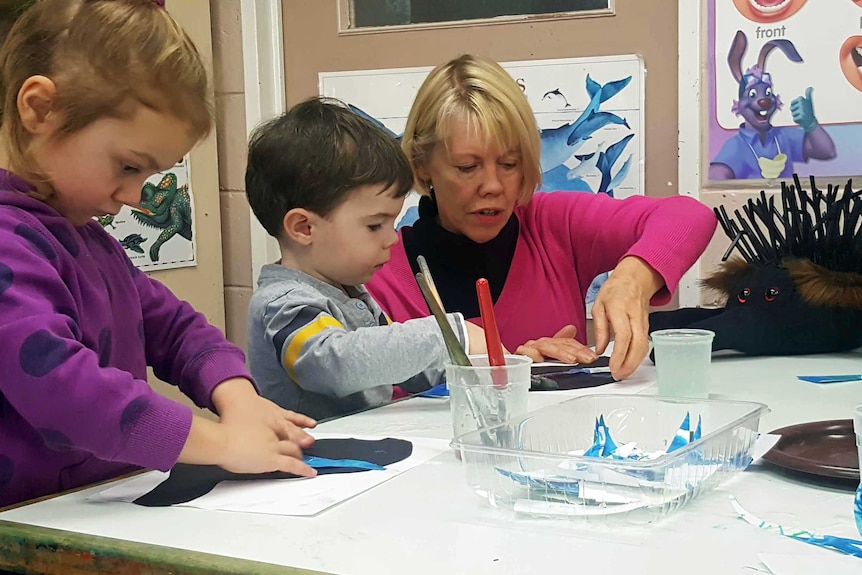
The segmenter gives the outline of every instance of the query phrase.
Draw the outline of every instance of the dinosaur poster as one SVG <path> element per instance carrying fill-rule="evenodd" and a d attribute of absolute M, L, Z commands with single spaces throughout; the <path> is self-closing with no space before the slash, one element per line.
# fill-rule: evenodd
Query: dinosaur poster
<path fill-rule="evenodd" d="M 644 185 L 644 107 L 644 66 L 638 55 L 525 61 L 501 63 L 522 89 L 534 113 L 541 131 L 543 183 L 539 191 L 567 191 L 577 193 L 602 193 L 621 198 L 643 193 Z M 432 67 L 410 68 L 321 73 L 319 79 L 319 94 L 341 99 L 353 107 L 355 111 L 383 125 L 397 138 L 401 137 L 415 94 Z M 397 227 L 410 224 L 417 219 L 418 196 L 412 193 L 405 202 Z M 607 274 L 594 280 L 587 295 L 588 310 Z"/>
<path fill-rule="evenodd" d="M 797 172 L 800 176 L 856 176 L 862 173 L 862 150 L 858 144 L 862 134 L 862 0 L 708 0 L 707 5 L 706 148 L 707 166 L 702 170 L 710 183 L 729 180 L 785 180 Z"/>
<path fill-rule="evenodd" d="M 187 156 L 169 170 L 156 174 L 147 180 L 142 190 L 141 202 L 138 210 L 126 206 L 115 216 L 108 215 L 96 218 L 103 228 L 119 241 L 134 264 L 144 271 L 196 266 L 196 250 L 194 237 L 193 201 L 190 184 L 188 158 Z"/>

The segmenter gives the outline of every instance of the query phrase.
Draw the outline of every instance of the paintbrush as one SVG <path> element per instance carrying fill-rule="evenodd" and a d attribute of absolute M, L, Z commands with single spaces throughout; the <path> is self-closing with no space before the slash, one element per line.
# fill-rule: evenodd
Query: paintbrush
<path fill-rule="evenodd" d="M 423 296 L 432 314 L 435 318 L 441 331 L 450 359 L 454 365 L 465 366 L 471 366 L 471 363 L 447 319 L 444 311 L 438 299 L 434 295 L 434 289 L 429 276 L 419 272 L 415 276 Z"/>
<path fill-rule="evenodd" d="M 435 284 L 426 260 L 422 254 L 417 257 L 417 262 L 421 272 L 427 281 L 430 291 L 440 308 L 445 310 L 438 291 Z"/>
<path fill-rule="evenodd" d="M 490 289 L 487 279 L 481 277 L 476 283 L 477 294 L 487 347 L 489 366 L 494 367 L 506 366 L 504 351 L 497 326 Z M 508 384 L 506 370 L 492 369 L 491 374 L 495 387 L 505 388 Z"/>
<path fill-rule="evenodd" d="M 419 270 L 428 282 L 428 287 L 430 287 L 431 291 L 441 308 L 443 307 L 443 300 L 440 299 L 440 294 L 437 290 L 437 286 L 434 283 L 434 279 L 431 275 L 431 268 L 428 267 L 428 262 L 422 254 L 416 258 L 416 261 L 419 265 Z"/>

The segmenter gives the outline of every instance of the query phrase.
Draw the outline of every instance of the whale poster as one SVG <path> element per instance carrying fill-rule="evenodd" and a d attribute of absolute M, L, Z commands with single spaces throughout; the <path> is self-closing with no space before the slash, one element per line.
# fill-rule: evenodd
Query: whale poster
<path fill-rule="evenodd" d="M 862 149 L 858 145 L 862 132 L 862 0 L 707 0 L 707 64 L 705 88 L 707 101 L 705 155 L 709 162 L 704 171 L 710 184 L 730 180 L 751 180 L 758 185 L 771 181 L 788 179 L 795 173 L 801 176 L 858 176 L 862 170 Z"/>
<path fill-rule="evenodd" d="M 644 67 L 641 59 L 634 55 L 501 62 L 523 91 L 534 113 L 541 133 L 543 182 L 539 191 L 570 191 L 607 194 L 619 198 L 643 193 Z M 389 129 L 395 137 L 401 137 L 415 94 L 432 67 L 405 68 L 323 73 L 319 74 L 319 91 L 321 95 L 340 99 Z"/>

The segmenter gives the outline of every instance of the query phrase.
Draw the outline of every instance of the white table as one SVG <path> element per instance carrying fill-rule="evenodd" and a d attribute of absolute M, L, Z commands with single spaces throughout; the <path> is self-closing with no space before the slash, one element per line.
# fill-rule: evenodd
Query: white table
<path fill-rule="evenodd" d="M 563 520 L 528 519 L 488 507 L 468 486 L 452 451 L 312 518 L 207 511 L 189 508 L 146 508 L 124 503 L 92 503 L 84 500 L 96 487 L 0 513 L 0 520 L 182 549 L 329 573 L 348 574 L 409 573 L 414 575 L 445 573 L 610 573 L 713 574 L 756 573 L 761 567 L 757 555 L 762 552 L 810 555 L 833 553 L 757 529 L 737 518 L 727 499 L 733 493 L 750 512 L 771 521 L 858 539 L 852 515 L 852 492 L 812 486 L 757 465 L 713 491 L 701 495 L 678 512 L 648 526 L 608 528 L 599 524 L 570 523 Z M 760 431 L 807 421 L 852 418 L 853 407 L 862 402 L 862 381 L 821 386 L 796 380 L 796 374 L 862 373 L 862 352 L 790 358 L 714 358 L 711 397 L 761 401 L 773 410 L 761 420 Z M 449 437 L 451 431 L 447 400 L 419 398 L 323 424 L 321 431 L 371 435 Z M 647 362 L 629 381 L 578 392 L 530 393 L 530 409 L 565 400 L 580 393 L 654 393 L 654 369 Z"/>

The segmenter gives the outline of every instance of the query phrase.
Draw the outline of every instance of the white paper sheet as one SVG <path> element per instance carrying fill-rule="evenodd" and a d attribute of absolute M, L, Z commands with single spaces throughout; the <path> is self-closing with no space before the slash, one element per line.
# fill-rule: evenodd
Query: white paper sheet
<path fill-rule="evenodd" d="M 817 574 L 842 575 L 862 575 L 862 560 L 854 557 L 827 550 L 821 550 L 821 552 L 801 555 L 758 554 L 758 559 L 775 575 L 810 575 Z"/>
<path fill-rule="evenodd" d="M 205 509 L 277 515 L 310 516 L 349 499 L 437 456 L 449 450 L 449 440 L 403 437 L 414 445 L 411 456 L 380 471 L 376 470 L 353 473 L 323 475 L 310 479 L 291 479 L 244 481 L 222 481 L 210 493 L 182 505 Z M 131 479 L 91 496 L 88 500 L 102 502 L 110 501 L 131 502 L 148 492 L 167 478 L 169 473 L 153 471 Z M 359 439 L 376 440 L 384 437 L 361 436 L 341 434 L 313 433 L 317 439 L 353 437 Z"/>

